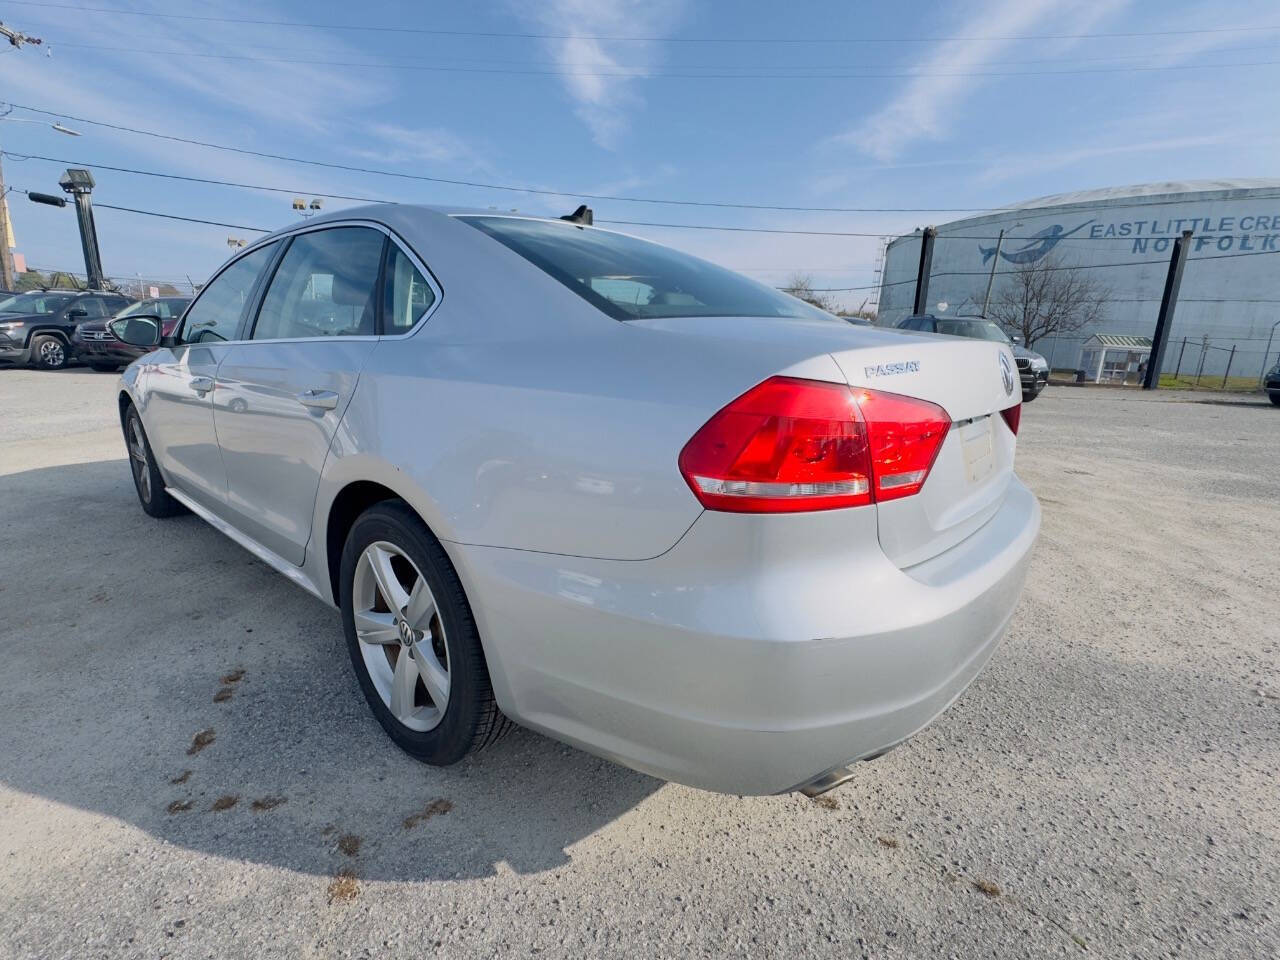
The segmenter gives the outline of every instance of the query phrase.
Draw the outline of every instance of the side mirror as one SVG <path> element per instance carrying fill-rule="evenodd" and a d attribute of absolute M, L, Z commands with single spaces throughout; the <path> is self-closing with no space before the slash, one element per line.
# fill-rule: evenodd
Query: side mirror
<path fill-rule="evenodd" d="M 1011 334 L 1010 337 L 1011 341 L 1015 344 L 1022 345 L 1024 338 L 1019 334 Z"/>
<path fill-rule="evenodd" d="M 160 344 L 162 336 L 162 322 L 159 316 L 137 315 L 115 320 L 108 324 L 111 333 L 119 340 L 129 345 L 146 348 L 154 348 Z"/>
<path fill-rule="evenodd" d="M 88 317 L 88 310 L 81 308 L 75 308 L 68 310 L 66 315 L 68 318 L 77 319 Z"/>

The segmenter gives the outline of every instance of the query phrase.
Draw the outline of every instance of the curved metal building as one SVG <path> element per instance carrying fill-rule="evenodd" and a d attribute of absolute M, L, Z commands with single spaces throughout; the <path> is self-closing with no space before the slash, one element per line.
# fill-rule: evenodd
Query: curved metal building
<path fill-rule="evenodd" d="M 1107 288 L 1108 302 L 1101 320 L 1071 334 L 1045 338 L 1034 346 L 1056 369 L 1079 367 L 1085 340 L 1094 335 L 1150 337 L 1154 330 L 1174 240 L 1186 229 L 1194 231 L 1165 358 L 1164 371 L 1223 376 L 1229 364 L 1232 375 L 1259 376 L 1270 332 L 1280 317 L 1280 179 L 1165 182 L 1049 196 L 937 227 L 928 294 L 929 311 L 980 313 L 993 266 L 996 292 L 1018 266 L 1046 261 L 1057 267 L 1086 269 Z M 912 311 L 921 246 L 920 231 L 896 239 L 887 246 L 879 300 L 879 324 L 893 325 Z M 1280 334 L 1277 330 L 1270 356 L 1280 347 Z"/>

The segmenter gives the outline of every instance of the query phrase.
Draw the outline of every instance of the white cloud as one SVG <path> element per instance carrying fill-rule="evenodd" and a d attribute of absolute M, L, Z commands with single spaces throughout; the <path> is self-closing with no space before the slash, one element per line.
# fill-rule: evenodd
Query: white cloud
<path fill-rule="evenodd" d="M 981 72 L 1014 42 L 998 38 L 1053 30 L 1049 28 L 1061 25 L 1065 33 L 1084 33 L 1098 21 L 1122 8 L 1128 0 L 992 0 L 973 16 L 948 32 L 970 39 L 938 42 L 914 69 L 921 75 L 911 78 L 890 103 L 857 126 L 834 138 L 835 143 L 851 145 L 885 163 L 893 161 L 910 145 L 921 140 L 941 140 L 949 131 L 949 119 L 960 104 L 986 80 L 964 74 Z"/>
<path fill-rule="evenodd" d="M 667 33 L 676 21 L 684 0 L 534 0 L 516 5 L 518 13 L 559 38 L 545 41 L 556 63 L 566 74 L 563 83 L 575 105 L 575 113 L 588 128 L 597 144 L 607 149 L 616 149 L 629 127 L 629 115 L 643 105 L 643 99 L 635 90 L 636 81 L 648 75 L 658 53 L 655 44 L 629 40 L 621 44 L 594 39 L 601 36 L 652 36 Z M 615 46 L 626 49 L 626 67 L 615 56 Z M 603 76 L 599 74 L 619 74 L 623 76 Z"/>

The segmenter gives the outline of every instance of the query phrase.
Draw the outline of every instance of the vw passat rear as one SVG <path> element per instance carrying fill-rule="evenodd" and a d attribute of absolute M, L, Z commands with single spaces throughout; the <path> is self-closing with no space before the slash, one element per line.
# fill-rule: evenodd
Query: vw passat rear
<path fill-rule="evenodd" d="M 341 612 L 352 661 L 373 713 L 400 747 L 431 763 L 450 763 L 499 737 L 512 720 L 657 776 L 723 792 L 762 794 L 831 786 L 851 762 L 878 755 L 924 727 L 964 691 L 993 653 L 1017 602 L 1040 519 L 1037 501 L 1012 472 L 1021 397 L 1006 344 L 912 336 L 853 326 L 711 263 L 585 223 L 399 206 L 362 208 L 321 218 L 261 241 L 228 264 L 204 289 L 170 338 L 140 322 L 117 335 L 157 349 L 126 370 L 119 401 L 138 497 L 151 515 L 191 510 Z"/>

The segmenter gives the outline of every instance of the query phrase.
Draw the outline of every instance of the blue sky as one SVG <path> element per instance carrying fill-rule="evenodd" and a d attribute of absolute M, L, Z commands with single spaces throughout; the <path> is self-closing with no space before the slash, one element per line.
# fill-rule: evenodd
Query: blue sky
<path fill-rule="evenodd" d="M 853 213 L 762 211 L 594 201 L 597 220 L 632 220 L 889 234 L 961 217 L 945 208 L 981 209 L 1061 191 L 1161 180 L 1275 175 L 1277 89 L 1280 85 L 1280 13 L 1273 0 L 1214 3 L 1140 0 L 988 0 L 878 4 L 577 0 L 448 4 L 341 3 L 288 0 L 203 4 L 172 0 L 64 0 L 72 6 L 290 22 L 279 26 L 127 16 L 32 3 L 0 2 L 3 22 L 45 39 L 46 47 L 0 52 L 0 98 L 91 119 L 267 152 L 406 173 L 603 194 L 818 207 L 933 208 L 933 212 Z M 577 205 L 570 199 L 419 182 L 294 164 L 153 139 L 67 120 L 82 136 L 66 137 L 41 124 L 0 122 L 0 147 L 12 152 L 317 192 L 560 214 Z M 879 242 L 875 239 L 625 227 L 779 284 L 797 269 L 832 287 L 870 284 Z M 227 255 L 226 237 L 256 234 L 98 209 L 96 221 L 109 275 L 204 279 Z M 292 222 L 291 196 L 97 171 L 97 202 L 271 228 Z M 9 196 L 19 248 L 33 266 L 84 269 L 73 215 Z M 12 187 L 53 192 L 65 164 L 4 158 L 5 178 Z M 410 29 L 550 35 L 520 38 L 412 33 Z M 300 22 L 392 27 L 378 32 L 306 28 Z M 1140 36 L 1017 40 L 1008 37 L 1126 33 Z M 846 306 L 858 307 L 867 292 L 842 294 Z M 327 211 L 350 203 L 326 199 Z"/>

